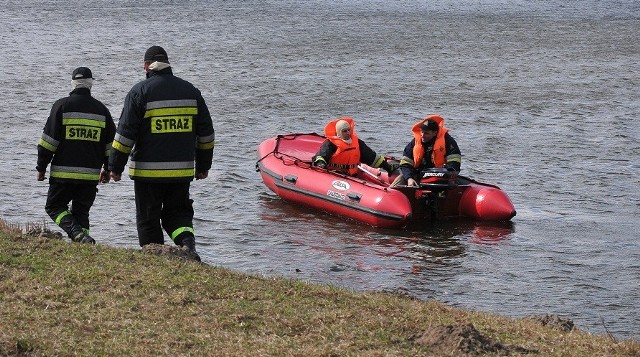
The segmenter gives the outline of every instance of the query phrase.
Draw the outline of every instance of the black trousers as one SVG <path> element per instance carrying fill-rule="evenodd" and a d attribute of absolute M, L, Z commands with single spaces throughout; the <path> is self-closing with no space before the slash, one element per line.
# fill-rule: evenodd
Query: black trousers
<path fill-rule="evenodd" d="M 47 199 L 45 206 L 45 211 L 68 235 L 71 238 L 84 230 L 88 232 L 90 227 L 89 220 L 89 212 L 95 200 L 97 189 L 96 184 L 72 183 L 50 181 Z M 69 203 L 71 203 L 71 209 L 69 209 Z"/>
<path fill-rule="evenodd" d="M 149 182 L 136 180 L 134 185 L 136 208 L 136 222 L 140 247 L 151 243 L 164 244 L 163 229 L 178 245 L 184 234 L 192 234 L 194 210 L 192 205 L 193 201 L 189 197 L 190 182 L 166 183 Z M 189 229 L 179 237 L 175 236 L 185 228 Z"/>

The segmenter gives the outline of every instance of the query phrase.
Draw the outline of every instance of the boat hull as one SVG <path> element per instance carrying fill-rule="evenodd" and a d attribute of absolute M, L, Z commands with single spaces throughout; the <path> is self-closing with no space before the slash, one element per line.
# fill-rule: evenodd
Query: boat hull
<path fill-rule="evenodd" d="M 407 224 L 412 214 L 412 209 L 409 200 L 402 192 L 370 182 L 362 178 L 343 175 L 311 166 L 311 157 L 319 148 L 325 138 L 314 134 L 296 134 L 296 143 L 284 137 L 267 139 L 257 148 L 260 159 L 257 166 L 265 185 L 283 199 L 321 210 L 337 216 L 348 218 L 378 227 L 401 227 Z"/>
<path fill-rule="evenodd" d="M 437 184 L 432 187 L 423 186 L 419 188 L 407 187 L 390 188 L 389 184 L 397 175 L 388 176 L 386 172 L 365 165 L 361 166 L 359 176 L 353 177 L 318 168 L 311 165 L 312 158 L 325 140 L 323 136 L 314 133 L 283 135 L 265 140 L 258 147 L 258 161 L 256 165 L 264 183 L 269 189 L 285 200 L 310 207 L 342 217 L 348 218 L 378 227 L 394 228 L 402 227 L 415 220 L 445 219 L 455 217 L 467 217 L 472 219 L 490 221 L 509 221 L 517 212 L 506 194 L 496 186 L 483 183 L 461 176 L 456 177 L 445 185 Z"/>
<path fill-rule="evenodd" d="M 506 193 L 497 187 L 490 185 L 473 182 L 464 191 L 460 198 L 459 207 L 459 215 L 485 221 L 505 221 L 509 220 L 516 215 L 516 211 L 512 203 Z"/>

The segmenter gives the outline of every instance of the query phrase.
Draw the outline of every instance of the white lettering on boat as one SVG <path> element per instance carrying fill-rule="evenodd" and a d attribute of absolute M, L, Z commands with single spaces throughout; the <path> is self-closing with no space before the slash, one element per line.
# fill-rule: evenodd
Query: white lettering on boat
<path fill-rule="evenodd" d="M 328 189 L 327 196 L 338 199 L 343 200 L 345 200 L 345 195 Z"/>
<path fill-rule="evenodd" d="M 342 191 L 348 190 L 350 188 L 350 184 L 347 182 L 339 180 L 335 180 L 332 182 L 332 186 L 336 189 Z"/>

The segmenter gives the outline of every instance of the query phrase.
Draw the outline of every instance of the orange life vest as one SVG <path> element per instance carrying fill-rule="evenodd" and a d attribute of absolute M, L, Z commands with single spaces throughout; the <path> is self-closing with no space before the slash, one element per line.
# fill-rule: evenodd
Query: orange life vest
<path fill-rule="evenodd" d="M 325 127 L 325 137 L 332 142 L 337 148 L 336 152 L 329 159 L 327 166 L 328 169 L 346 172 L 350 175 L 355 175 L 358 171 L 357 167 L 360 161 L 360 152 L 358 138 L 354 131 L 355 124 L 353 119 L 349 117 L 342 117 L 329 122 Z M 344 141 L 337 135 L 336 128 L 336 123 L 340 120 L 344 120 L 349 123 L 351 130 L 351 144 L 349 144 Z"/>
<path fill-rule="evenodd" d="M 415 140 L 415 144 L 413 150 L 414 168 L 418 168 L 422 162 L 424 151 L 423 144 L 421 140 L 421 126 L 428 120 L 438 123 L 439 129 L 434 144 L 431 158 L 435 167 L 443 167 L 446 163 L 446 155 L 445 134 L 449 131 L 444 126 L 444 119 L 438 115 L 430 115 L 414 125 L 412 129 L 413 135 Z"/>

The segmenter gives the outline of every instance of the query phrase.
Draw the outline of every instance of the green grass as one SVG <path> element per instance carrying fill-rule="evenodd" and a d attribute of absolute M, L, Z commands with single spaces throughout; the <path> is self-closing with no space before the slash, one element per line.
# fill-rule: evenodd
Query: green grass
<path fill-rule="evenodd" d="M 469 353 L 491 355 L 477 339 L 454 335 L 427 333 L 437 327 L 471 325 L 486 339 L 514 348 L 510 353 L 550 356 L 640 356 L 640 343 L 627 340 L 617 341 L 607 336 L 596 336 L 577 330 L 566 332 L 552 326 L 544 326 L 536 319 L 512 319 L 492 314 L 456 309 L 434 301 L 422 301 L 384 293 L 358 293 L 329 286 L 309 284 L 301 281 L 251 276 L 196 262 L 147 254 L 135 249 L 122 249 L 101 245 L 81 245 L 61 240 L 24 236 L 20 229 L 0 221 L 0 355 L 18 356 L 370 356 L 466 355 L 459 342 L 465 339 L 477 345 Z M 440 343 L 425 343 L 425 336 L 440 337 Z"/>

